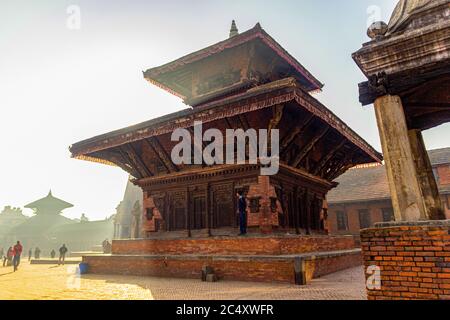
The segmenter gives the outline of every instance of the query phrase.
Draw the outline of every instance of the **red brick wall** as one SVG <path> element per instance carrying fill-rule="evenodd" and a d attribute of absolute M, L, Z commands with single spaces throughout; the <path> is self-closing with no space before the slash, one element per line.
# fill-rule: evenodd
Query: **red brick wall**
<path fill-rule="evenodd" d="M 294 259 L 271 259 L 263 258 L 259 259 L 249 258 L 244 259 L 240 258 L 215 259 L 211 257 L 196 258 L 187 257 L 177 258 L 173 257 L 165 258 L 161 257 L 157 258 L 150 258 L 143 256 L 106 256 L 104 257 L 94 256 L 83 257 L 83 261 L 88 264 L 89 268 L 88 272 L 95 274 L 123 274 L 143 276 L 171 277 L 180 278 L 195 278 L 200 279 L 202 267 L 206 265 L 213 268 L 219 279 L 228 280 L 270 282 L 282 282 L 295 283 L 294 263 Z M 314 260 L 306 263 L 306 273 L 308 281 L 321 276 L 361 264 L 361 255 L 358 253 L 348 255 Z"/>
<path fill-rule="evenodd" d="M 295 254 L 311 252 L 344 250 L 353 249 L 355 245 L 353 237 L 349 236 L 307 236 L 277 237 L 225 238 L 185 239 L 157 239 L 153 240 L 149 239 L 141 240 L 113 240 L 112 247 L 113 254 L 169 254 L 173 255 L 190 254 L 211 254 L 234 255 L 276 255 Z"/>
<path fill-rule="evenodd" d="M 441 196 L 441 199 L 444 207 L 444 211 L 447 219 L 450 219 L 450 195 L 445 195 Z"/>
<path fill-rule="evenodd" d="M 392 204 L 390 200 L 384 201 L 366 202 L 343 205 L 329 205 L 327 222 L 329 227 L 330 234 L 346 234 L 359 235 L 360 229 L 359 214 L 359 210 L 365 209 L 369 210 L 372 225 L 378 222 L 383 222 L 382 209 L 387 208 L 392 208 Z M 347 212 L 348 222 L 348 230 L 338 230 L 337 222 L 337 218 L 336 213 L 339 211 Z"/>
<path fill-rule="evenodd" d="M 381 271 L 381 290 L 367 290 L 369 300 L 388 299 L 450 299 L 450 226 L 408 226 L 366 229 L 361 231 L 361 243 L 363 251 L 364 261 L 366 268 L 373 265 L 380 267 Z"/>
<path fill-rule="evenodd" d="M 450 183 L 450 165 L 440 165 L 442 166 L 437 166 L 437 170 L 439 178 L 439 184 L 442 185 L 449 185 Z"/>

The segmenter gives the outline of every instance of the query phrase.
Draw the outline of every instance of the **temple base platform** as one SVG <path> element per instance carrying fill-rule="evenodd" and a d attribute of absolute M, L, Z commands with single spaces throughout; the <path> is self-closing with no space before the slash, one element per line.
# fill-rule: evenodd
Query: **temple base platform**
<path fill-rule="evenodd" d="M 266 235 L 264 236 L 232 237 L 222 237 L 169 239 L 114 240 L 112 244 L 112 255 L 103 255 L 83 256 L 83 262 L 88 263 L 88 272 L 95 274 L 113 274 L 162 277 L 191 278 L 201 279 L 203 267 L 211 267 L 219 280 L 253 281 L 258 282 L 279 282 L 303 285 L 312 279 L 362 264 L 361 250 L 355 247 L 354 239 L 350 236 L 292 236 Z"/>

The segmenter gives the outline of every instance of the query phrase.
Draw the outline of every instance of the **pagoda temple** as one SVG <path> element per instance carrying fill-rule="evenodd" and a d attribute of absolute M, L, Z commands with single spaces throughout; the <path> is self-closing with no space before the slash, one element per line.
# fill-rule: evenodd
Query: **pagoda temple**
<path fill-rule="evenodd" d="M 354 251 L 353 239 L 346 237 L 331 237 L 326 234 L 326 192 L 337 186 L 333 180 L 355 165 L 382 161 L 381 155 L 326 107 L 313 97 L 312 93 L 320 91 L 324 85 L 257 24 L 254 28 L 239 34 L 234 21 L 229 38 L 223 41 L 159 67 L 144 71 L 145 80 L 181 98 L 188 108 L 184 110 L 73 144 L 70 148 L 73 157 L 120 167 L 132 176 L 132 182 L 141 187 L 144 192 L 141 231 L 144 240 L 113 240 L 113 257 L 85 257 L 92 272 L 105 272 L 181 276 L 195 275 L 206 262 L 199 257 L 188 271 L 174 260 L 171 268 L 165 269 L 159 264 L 169 258 L 165 254 L 205 254 L 208 258 L 236 254 L 250 259 L 241 275 L 228 273 L 227 265 L 216 265 L 222 278 L 293 281 L 293 262 L 302 260 L 299 255 L 315 252 L 335 252 L 343 249 L 354 258 L 343 257 L 350 265 L 359 259 L 359 253 Z M 195 135 L 194 124 L 201 121 L 204 130 L 217 129 L 225 135 L 227 129 L 279 130 L 279 172 L 271 176 L 261 175 L 262 164 L 175 164 L 170 154 L 177 143 L 171 140 L 171 134 L 177 129 L 187 129 L 191 136 Z M 249 270 L 264 267 L 252 263 L 255 255 L 276 256 L 282 254 L 295 255 L 287 258 L 284 275 L 267 275 L 262 270 L 256 278 L 249 275 Z M 248 214 L 249 237 L 237 238 L 236 194 L 239 190 L 245 192 L 249 203 Z M 131 254 L 151 257 L 146 268 L 137 270 L 130 268 Z M 324 254 L 326 258 L 337 259 L 334 267 L 322 270 L 322 274 L 345 266 L 338 257 Z M 204 142 L 196 143 L 193 138 L 193 149 L 206 147 Z M 313 269 L 306 277 L 317 276 Z M 246 157 L 254 146 L 249 144 Z"/>
<path fill-rule="evenodd" d="M 39 246 L 42 251 L 54 247 L 55 245 L 51 235 L 52 230 L 60 226 L 73 223 L 72 220 L 61 215 L 62 211 L 73 206 L 72 204 L 53 196 L 51 190 L 46 197 L 25 205 L 25 208 L 32 209 L 34 214 L 34 215 L 8 232 L 8 236 L 10 242 L 20 240 L 25 247 L 29 248 Z"/>

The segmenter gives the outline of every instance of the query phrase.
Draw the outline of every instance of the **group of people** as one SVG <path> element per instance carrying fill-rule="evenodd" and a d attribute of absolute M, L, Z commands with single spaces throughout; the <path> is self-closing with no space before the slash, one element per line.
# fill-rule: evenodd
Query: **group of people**
<path fill-rule="evenodd" d="M 3 267 L 12 265 L 14 268 L 14 272 L 18 270 L 18 268 L 23 249 L 23 247 L 19 241 L 17 241 L 16 245 L 9 247 L 6 253 L 4 251 L 2 247 L 0 250 L 0 255 L 3 259 Z M 65 264 L 65 259 L 68 249 L 64 243 L 59 249 L 59 254 L 58 265 Z M 34 251 L 34 258 L 36 259 L 40 259 L 40 255 L 41 251 L 39 247 L 36 247 Z M 28 252 L 28 260 L 30 261 L 32 257 L 33 253 L 32 248 Z M 50 254 L 51 258 L 54 259 L 56 255 L 54 248 Z"/>
<path fill-rule="evenodd" d="M 16 241 L 18 242 L 13 246 L 9 247 L 5 255 L 3 249 L 0 250 L 0 257 L 3 257 L 3 267 L 13 265 L 14 269 L 14 272 L 18 270 L 18 265 L 19 267 L 21 255 L 23 250 L 23 246 L 21 245 L 20 241 Z"/>

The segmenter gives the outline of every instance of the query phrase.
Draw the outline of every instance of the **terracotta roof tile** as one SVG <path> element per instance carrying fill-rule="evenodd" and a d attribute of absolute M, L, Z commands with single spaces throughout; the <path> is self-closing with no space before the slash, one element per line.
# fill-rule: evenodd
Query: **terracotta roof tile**
<path fill-rule="evenodd" d="M 339 183 L 339 186 L 328 193 L 327 197 L 329 204 L 357 202 L 390 199 L 390 193 L 385 166 L 380 165 L 372 167 L 351 169 L 335 180 Z M 445 148 L 443 149 L 431 150 L 429 153 L 430 160 L 433 166 L 450 163 L 450 148 Z M 445 193 L 450 192 L 450 185 L 446 185 L 439 187 L 441 193 Z"/>

